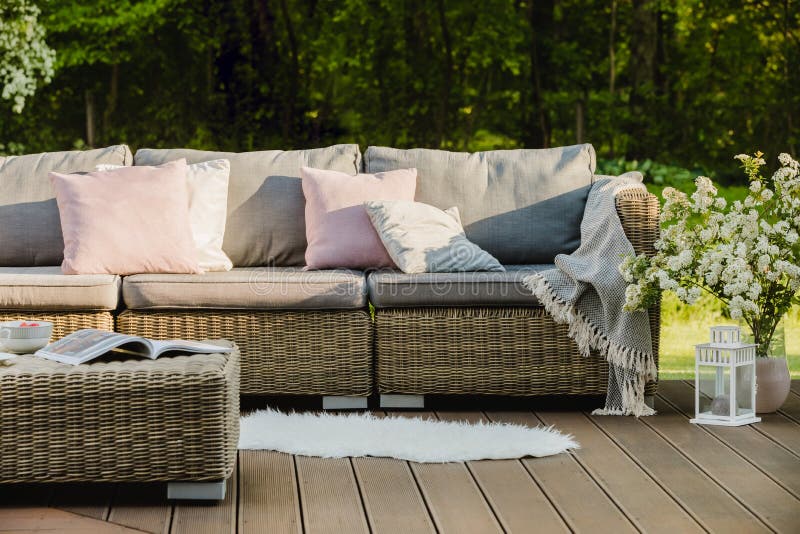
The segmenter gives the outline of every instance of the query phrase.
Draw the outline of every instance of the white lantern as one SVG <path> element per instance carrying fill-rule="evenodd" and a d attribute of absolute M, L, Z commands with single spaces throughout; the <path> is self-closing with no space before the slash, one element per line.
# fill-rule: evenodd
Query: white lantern
<path fill-rule="evenodd" d="M 711 343 L 696 345 L 695 388 L 695 418 L 691 419 L 691 423 L 730 426 L 739 426 L 757 422 L 761 420 L 755 413 L 756 377 L 755 373 L 756 345 L 741 343 L 739 327 L 734 326 L 719 326 L 711 328 Z"/>

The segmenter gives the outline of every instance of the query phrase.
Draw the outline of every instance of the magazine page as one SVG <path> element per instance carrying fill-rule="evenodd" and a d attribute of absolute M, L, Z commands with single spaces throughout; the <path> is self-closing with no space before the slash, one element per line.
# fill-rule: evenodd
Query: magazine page
<path fill-rule="evenodd" d="M 165 352 L 172 351 L 182 351 L 194 353 L 202 353 L 206 354 L 213 353 L 230 352 L 234 349 L 228 346 L 185 340 L 149 340 L 153 348 L 153 358 L 156 358 Z"/>
<path fill-rule="evenodd" d="M 66 336 L 62 339 L 48 345 L 34 354 L 38 356 L 64 363 L 75 364 L 83 363 L 97 357 L 123 345 L 132 345 L 130 349 L 149 357 L 154 357 L 152 347 L 149 342 L 144 338 L 95 329 L 82 329 Z"/>

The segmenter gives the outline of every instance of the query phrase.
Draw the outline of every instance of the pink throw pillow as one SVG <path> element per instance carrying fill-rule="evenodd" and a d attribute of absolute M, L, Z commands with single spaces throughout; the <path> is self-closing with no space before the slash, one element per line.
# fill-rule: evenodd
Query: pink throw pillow
<path fill-rule="evenodd" d="M 182 159 L 156 167 L 148 166 L 132 166 L 110 171 L 97 171 L 84 174 L 65 174 L 52 171 L 49 176 L 56 192 L 65 246 L 62 272 L 66 274 L 113 274 L 126 275 L 140 273 L 200 273 L 189 217 L 186 160 Z"/>
<path fill-rule="evenodd" d="M 342 172 L 301 167 L 301 173 L 303 190 L 306 200 L 305 206 L 307 245 L 305 260 L 308 269 L 343 268 L 363 269 L 395 266 L 371 223 L 363 202 L 374 200 L 414 200 L 417 173 L 416 169 L 403 169 L 371 174 L 350 175 Z"/>

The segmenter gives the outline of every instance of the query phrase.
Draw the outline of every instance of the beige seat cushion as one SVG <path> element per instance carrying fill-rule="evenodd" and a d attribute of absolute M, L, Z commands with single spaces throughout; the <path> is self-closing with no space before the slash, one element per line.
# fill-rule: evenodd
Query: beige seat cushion
<path fill-rule="evenodd" d="M 537 271 L 553 268 L 553 265 L 505 265 L 506 272 L 427 273 L 415 274 L 406 274 L 398 271 L 370 273 L 368 277 L 369 300 L 377 308 L 404 307 L 449 307 L 472 306 L 539 306 L 538 301 L 522 283 L 526 276 Z"/>
<path fill-rule="evenodd" d="M 119 299 L 121 280 L 119 276 L 110 274 L 68 275 L 62 274 L 60 267 L 0 267 L 0 309 L 55 311 L 66 310 L 86 310 L 99 311 L 116 309 Z"/>
<path fill-rule="evenodd" d="M 340 270 L 304 271 L 298 267 L 264 267 L 260 268 L 238 268 L 225 272 L 210 272 L 199 275 L 165 274 L 142 274 L 125 277 L 123 283 L 123 300 L 129 309 L 185 309 L 189 308 L 220 309 L 356 309 L 366 307 L 366 282 L 364 274 L 358 271 Z"/>

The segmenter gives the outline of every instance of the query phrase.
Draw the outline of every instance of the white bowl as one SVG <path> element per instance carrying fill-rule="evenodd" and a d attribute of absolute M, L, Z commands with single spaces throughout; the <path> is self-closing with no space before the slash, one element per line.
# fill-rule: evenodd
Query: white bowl
<path fill-rule="evenodd" d="M 53 328 L 53 323 L 48 321 L 30 320 L 19 320 L 15 321 L 0 322 L 0 339 L 4 338 L 17 339 L 27 339 L 51 337 Z M 38 326 L 20 326 L 26 324 L 35 324 Z"/>
<path fill-rule="evenodd" d="M 49 344 L 51 338 L 47 337 L 42 338 L 18 339 L 0 339 L 0 350 L 13 353 L 24 354 L 33 353 Z"/>

